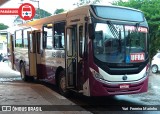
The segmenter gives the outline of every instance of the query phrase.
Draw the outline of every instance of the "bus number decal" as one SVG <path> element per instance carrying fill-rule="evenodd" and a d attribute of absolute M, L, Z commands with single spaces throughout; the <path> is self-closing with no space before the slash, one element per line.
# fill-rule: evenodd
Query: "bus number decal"
<path fill-rule="evenodd" d="M 131 62 L 140 62 L 145 60 L 145 54 L 143 53 L 131 53 L 130 56 Z"/>

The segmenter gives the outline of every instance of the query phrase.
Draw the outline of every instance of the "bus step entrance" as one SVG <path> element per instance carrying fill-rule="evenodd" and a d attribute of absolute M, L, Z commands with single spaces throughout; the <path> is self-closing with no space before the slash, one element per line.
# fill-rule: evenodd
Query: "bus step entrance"
<path fill-rule="evenodd" d="M 67 88 L 70 90 L 77 93 L 83 93 L 83 90 L 79 90 L 71 88 Z"/>

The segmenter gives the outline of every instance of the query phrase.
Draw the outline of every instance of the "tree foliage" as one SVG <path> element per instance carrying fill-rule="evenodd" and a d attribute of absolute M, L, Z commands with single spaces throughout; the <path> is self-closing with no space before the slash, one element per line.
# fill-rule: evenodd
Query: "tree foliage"
<path fill-rule="evenodd" d="M 44 10 L 39 8 L 40 9 L 36 9 L 36 13 L 34 18 L 38 19 L 36 18 L 42 18 L 47 17 L 52 15 L 52 14 Z"/>
<path fill-rule="evenodd" d="M 101 0 L 79 0 L 79 2 L 73 4 L 76 5 L 77 7 L 89 4 L 93 4 L 100 3 Z"/>
<path fill-rule="evenodd" d="M 121 0 L 111 3 L 114 5 L 124 6 L 138 9 L 142 11 L 143 11 L 143 12 L 145 16 L 149 26 L 150 42 L 150 51 L 151 57 L 155 54 L 158 49 L 160 49 L 160 20 L 159 22 L 160 18 L 160 4 L 159 0 L 130 0 L 126 1 Z"/>
<path fill-rule="evenodd" d="M 8 28 L 8 26 L 2 23 L 0 23 L 0 30 L 3 30 Z"/>
<path fill-rule="evenodd" d="M 54 14 L 58 14 L 63 12 L 66 11 L 62 8 L 60 9 L 56 9 L 54 13 Z"/>

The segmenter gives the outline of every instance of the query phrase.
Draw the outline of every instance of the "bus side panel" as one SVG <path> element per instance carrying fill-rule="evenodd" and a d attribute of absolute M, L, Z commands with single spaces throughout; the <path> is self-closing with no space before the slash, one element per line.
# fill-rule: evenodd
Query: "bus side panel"
<path fill-rule="evenodd" d="M 20 64 L 22 61 L 25 65 L 26 70 L 27 72 L 25 73 L 30 74 L 28 72 L 29 68 L 29 64 L 28 53 L 28 49 L 17 47 L 19 48 L 15 48 L 14 53 L 14 58 L 15 56 L 14 62 L 16 69 L 16 70 L 20 71 Z"/>
<path fill-rule="evenodd" d="M 43 52 L 43 55 L 41 59 L 41 65 L 38 65 L 38 70 L 37 70 L 39 77 L 39 79 L 41 79 L 48 82 L 52 82 L 53 78 L 53 76 L 51 76 L 52 72 L 51 68 L 52 69 L 51 65 L 52 67 L 52 58 L 51 54 L 52 56 L 52 51 L 50 50 L 45 49 Z"/>
<path fill-rule="evenodd" d="M 46 73 L 46 69 L 45 65 L 41 64 L 37 64 L 37 73 L 38 79 L 45 79 Z"/>
<path fill-rule="evenodd" d="M 45 50 L 44 54 L 43 52 L 43 57 L 41 59 L 42 64 L 41 65 L 37 65 L 38 67 L 38 71 L 37 69 L 38 73 L 39 79 L 41 79 L 48 82 L 52 84 L 55 84 L 56 80 L 55 82 L 55 74 L 58 67 L 60 67 L 64 68 L 65 66 L 64 51 L 65 50 Z"/>

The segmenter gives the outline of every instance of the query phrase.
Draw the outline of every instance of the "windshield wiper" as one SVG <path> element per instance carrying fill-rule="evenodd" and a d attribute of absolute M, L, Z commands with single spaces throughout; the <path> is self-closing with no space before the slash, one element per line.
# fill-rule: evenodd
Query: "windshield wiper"
<path fill-rule="evenodd" d="M 118 39 L 119 47 L 120 48 L 118 48 L 121 53 L 121 30 L 117 31 L 117 30 L 113 24 L 113 23 L 110 22 L 112 21 L 107 21 L 107 23 L 111 32 L 112 32 L 113 36 Z"/>

